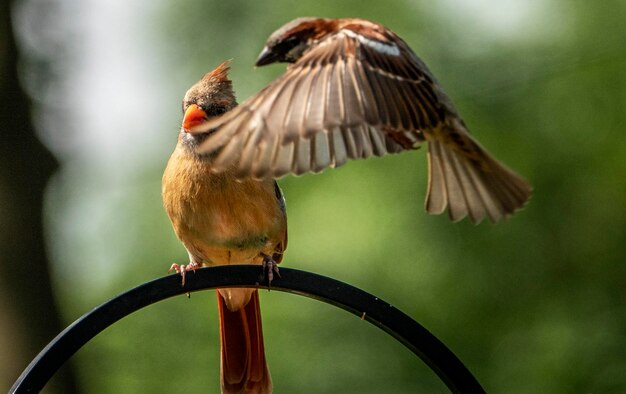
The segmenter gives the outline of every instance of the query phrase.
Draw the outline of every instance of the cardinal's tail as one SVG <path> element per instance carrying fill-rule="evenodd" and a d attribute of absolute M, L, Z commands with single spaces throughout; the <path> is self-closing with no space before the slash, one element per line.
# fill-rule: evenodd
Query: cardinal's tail
<path fill-rule="evenodd" d="M 222 295 L 218 292 L 218 307 L 220 319 L 221 357 L 221 379 L 222 393 L 272 393 L 272 383 L 264 352 L 264 348 L 259 299 L 259 292 L 255 290 L 251 295 L 250 301 L 243 307 L 235 311 L 229 310 Z"/>
<path fill-rule="evenodd" d="M 489 155 L 470 135 L 460 120 L 452 119 L 448 124 L 436 133 L 428 143 L 429 180 L 425 208 L 429 213 L 440 214 L 448 207 L 450 219 L 456 221 L 468 216 L 473 223 L 478 223 L 486 217 L 494 223 L 511 215 L 526 204 L 531 195 L 532 188 L 523 178 Z"/>

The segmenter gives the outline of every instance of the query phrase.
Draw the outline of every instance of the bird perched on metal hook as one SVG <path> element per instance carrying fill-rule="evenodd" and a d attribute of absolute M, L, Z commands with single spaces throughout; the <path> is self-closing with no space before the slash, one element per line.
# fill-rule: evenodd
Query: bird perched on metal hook
<path fill-rule="evenodd" d="M 235 177 L 234 168 L 214 173 L 210 155 L 200 155 L 195 151 L 203 139 L 201 135 L 193 135 L 188 132 L 190 128 L 203 122 L 209 117 L 220 116 L 237 105 L 228 76 L 228 63 L 223 63 L 188 90 L 183 101 L 184 117 L 176 148 L 168 163 L 163 177 L 162 192 L 164 205 L 176 233 L 188 252 L 189 264 L 180 266 L 175 264 L 171 267 L 182 274 L 184 286 L 186 273 L 203 265 L 248 264 L 264 265 L 270 282 L 277 269 L 287 245 L 287 229 L 285 205 L 282 193 L 275 180 L 268 178 L 260 181 L 249 178 L 240 180 Z M 218 288 L 218 307 L 220 318 L 221 358 L 221 390 L 226 393 L 267 393 L 272 391 L 272 382 L 265 358 L 258 290 L 249 288 Z"/>

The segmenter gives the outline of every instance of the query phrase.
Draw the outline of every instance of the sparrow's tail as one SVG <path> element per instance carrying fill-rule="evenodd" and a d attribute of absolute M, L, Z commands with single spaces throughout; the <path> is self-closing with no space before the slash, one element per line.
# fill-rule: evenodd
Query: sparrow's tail
<path fill-rule="evenodd" d="M 459 119 L 449 119 L 448 125 L 437 131 L 428 142 L 429 181 L 425 205 L 427 212 L 434 214 L 442 213 L 448 207 L 450 218 L 455 222 L 467 216 L 475 225 L 487 217 L 491 222 L 495 223 L 511 215 L 525 204 L 531 196 L 532 188 L 524 179 L 492 157 L 473 139 Z"/>
<path fill-rule="evenodd" d="M 218 307 L 220 319 L 221 358 L 221 379 L 222 393 L 272 393 L 272 383 L 265 357 L 258 290 L 252 293 L 250 300 L 244 307 L 232 312 L 228 309 L 222 295 L 218 291 Z"/>

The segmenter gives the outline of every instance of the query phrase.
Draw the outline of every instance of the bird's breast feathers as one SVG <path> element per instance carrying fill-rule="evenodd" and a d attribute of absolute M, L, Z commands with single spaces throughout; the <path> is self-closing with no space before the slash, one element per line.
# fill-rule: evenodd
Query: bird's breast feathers
<path fill-rule="evenodd" d="M 179 146 L 168 163 L 163 179 L 163 199 L 165 208 L 171 219 L 178 237 L 185 243 L 200 243 L 207 247 L 221 247 L 229 249 L 261 249 L 271 239 L 279 237 L 285 226 L 285 218 L 275 194 L 273 180 L 236 180 L 234 176 L 227 172 L 214 174 L 210 168 L 210 162 L 200 159 Z"/>

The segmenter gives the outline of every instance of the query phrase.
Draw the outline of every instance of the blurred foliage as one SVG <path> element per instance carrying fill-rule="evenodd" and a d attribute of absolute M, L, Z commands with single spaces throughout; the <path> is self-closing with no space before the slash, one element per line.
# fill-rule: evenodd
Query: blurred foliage
<path fill-rule="evenodd" d="M 121 187 L 110 191 L 97 184 L 105 175 L 86 165 L 67 163 L 50 187 L 47 205 L 50 244 L 58 262 L 56 288 L 65 301 L 64 316 L 68 323 L 84 312 L 125 289 L 161 275 L 173 261 L 184 262 L 186 257 L 160 205 L 160 176 L 174 143 L 181 98 L 188 86 L 225 59 L 233 58 L 232 80 L 241 102 L 283 71 L 284 65 L 253 70 L 252 65 L 268 34 L 296 16 L 359 17 L 379 21 L 396 31 L 427 63 L 449 93 L 475 136 L 497 157 L 528 178 L 536 188 L 528 208 L 501 225 L 457 223 L 422 213 L 426 182 L 426 155 L 423 151 L 358 162 L 321 174 L 280 180 L 288 202 L 290 242 L 283 265 L 335 277 L 379 296 L 415 318 L 451 348 L 490 392 L 590 392 L 617 393 L 626 391 L 626 179 L 626 54 L 623 1 L 592 2 L 563 0 L 521 2 L 511 12 L 527 12 L 527 21 L 499 33 L 488 30 L 489 15 L 462 14 L 452 1 L 299 1 L 277 0 L 262 2 L 189 0 L 184 2 L 164 1 L 144 16 L 150 29 L 140 33 L 153 47 L 152 66 L 167 92 L 167 106 L 152 108 L 151 131 L 170 136 L 159 140 L 161 153 L 120 170 Z M 266 349 L 277 393 L 360 392 L 446 392 L 444 385 L 414 355 L 378 329 L 331 306 L 283 293 L 262 293 Z M 76 355 L 82 386 L 89 392 L 210 392 L 218 391 L 219 345 L 214 295 L 207 292 L 165 301 L 126 318 L 97 337 Z"/>

